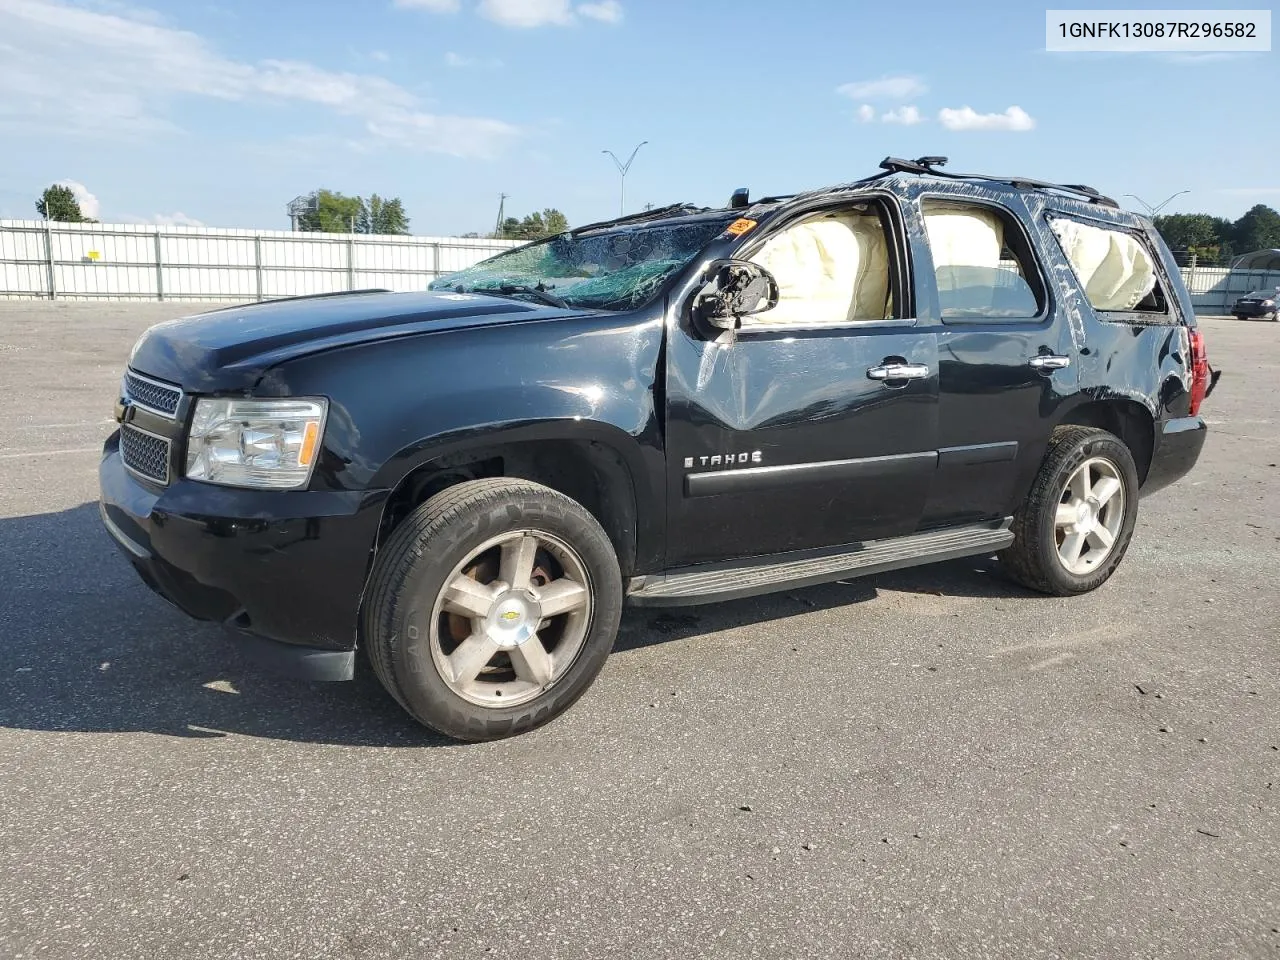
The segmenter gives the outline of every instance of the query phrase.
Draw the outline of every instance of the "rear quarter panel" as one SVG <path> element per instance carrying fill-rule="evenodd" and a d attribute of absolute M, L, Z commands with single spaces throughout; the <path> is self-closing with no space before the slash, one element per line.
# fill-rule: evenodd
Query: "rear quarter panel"
<path fill-rule="evenodd" d="M 1191 302 L 1173 258 L 1150 224 L 1130 214 L 1089 203 L 1033 195 L 1028 197 L 1028 205 L 1054 289 L 1069 318 L 1079 371 L 1079 391 L 1074 403 L 1066 403 L 1058 412 L 1058 423 L 1068 418 L 1073 407 L 1096 400 L 1123 399 L 1136 402 L 1147 410 L 1154 422 L 1187 415 L 1190 399 L 1189 328 L 1195 324 Z M 1048 220 L 1054 213 L 1141 235 L 1155 256 L 1157 272 L 1169 299 L 1169 314 L 1099 313 L 1089 304 Z"/>

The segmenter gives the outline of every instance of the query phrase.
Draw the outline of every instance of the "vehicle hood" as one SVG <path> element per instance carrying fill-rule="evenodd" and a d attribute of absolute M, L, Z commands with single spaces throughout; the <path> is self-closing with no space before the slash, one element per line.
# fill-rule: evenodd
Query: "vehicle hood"
<path fill-rule="evenodd" d="M 150 328 L 134 346 L 129 366 L 140 373 L 179 384 L 189 392 L 252 389 L 264 373 L 274 365 L 311 353 L 389 338 L 472 327 L 582 316 L 590 311 L 568 310 L 499 297 L 441 292 L 390 293 L 372 292 L 273 301 L 225 309 L 164 322 Z"/>

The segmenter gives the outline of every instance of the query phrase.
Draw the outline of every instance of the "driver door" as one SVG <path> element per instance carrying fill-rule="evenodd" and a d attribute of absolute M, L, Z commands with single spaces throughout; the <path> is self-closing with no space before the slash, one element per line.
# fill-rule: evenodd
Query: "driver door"
<path fill-rule="evenodd" d="M 668 568 L 907 535 L 917 529 L 936 469 L 938 394 L 936 334 L 916 327 L 909 305 L 914 301 L 902 248 L 904 234 L 895 201 L 887 198 L 796 217 L 739 248 L 736 257 L 757 261 L 775 276 L 781 294 L 776 308 L 744 318 L 741 329 L 719 335 L 697 327 L 689 302 L 683 303 L 667 352 Z"/>

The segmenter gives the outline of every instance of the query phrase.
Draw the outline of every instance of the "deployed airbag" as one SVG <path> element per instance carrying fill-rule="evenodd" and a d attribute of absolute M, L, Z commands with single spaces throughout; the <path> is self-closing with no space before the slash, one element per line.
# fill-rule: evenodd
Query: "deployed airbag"
<path fill-rule="evenodd" d="M 1003 244 L 1003 226 L 996 212 L 975 207 L 955 207 L 947 205 L 927 205 L 924 210 L 926 230 L 935 268 L 956 267 L 981 267 L 996 268 L 1000 263 Z"/>
<path fill-rule="evenodd" d="M 862 319 L 884 319 L 888 295 L 888 253 L 882 228 L 876 218 L 863 215 L 849 216 L 829 216 L 800 223 L 769 239 L 752 260 L 775 276 L 779 285 L 779 303 L 775 308 L 750 318 L 752 324 L 830 324 Z"/>
<path fill-rule="evenodd" d="M 923 208 L 926 230 L 933 259 L 942 318 L 1033 318 L 1040 312 L 1036 296 L 1022 275 L 1017 259 L 1004 260 L 1004 222 L 997 212 L 989 208 L 948 203 L 926 203 Z"/>
<path fill-rule="evenodd" d="M 1099 311 L 1130 311 L 1147 297 L 1155 287 L 1156 278 L 1154 265 L 1146 249 L 1138 239 L 1124 232 L 1109 230 L 1056 216 L 1051 225 L 1092 306 Z"/>

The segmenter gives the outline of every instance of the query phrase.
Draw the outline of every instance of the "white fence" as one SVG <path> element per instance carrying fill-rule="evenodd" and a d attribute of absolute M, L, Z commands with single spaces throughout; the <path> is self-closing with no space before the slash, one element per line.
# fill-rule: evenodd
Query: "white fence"
<path fill-rule="evenodd" d="M 1181 272 L 1197 314 L 1214 315 L 1226 315 L 1235 301 L 1248 292 L 1280 286 L 1280 272 L 1237 270 L 1225 267 L 1197 267 L 1182 267 Z"/>
<path fill-rule="evenodd" d="M 44 221 L 0 220 L 0 298 L 240 301 L 378 287 L 400 290 L 422 290 L 433 278 L 473 264 L 519 242 L 501 240 L 237 230 L 211 228 L 52 223 Z M 1236 271 L 1219 267 L 1183 267 L 1182 273 L 1198 314 L 1226 314 L 1237 297 L 1252 290 L 1280 285 L 1280 272 Z"/>
<path fill-rule="evenodd" d="M 519 243 L 505 240 L 309 233 L 186 227 L 52 223 L 44 221 L 0 220 L 0 298 L 240 301 L 378 287 L 400 290 L 419 290 L 440 275 L 463 268 Z"/>

